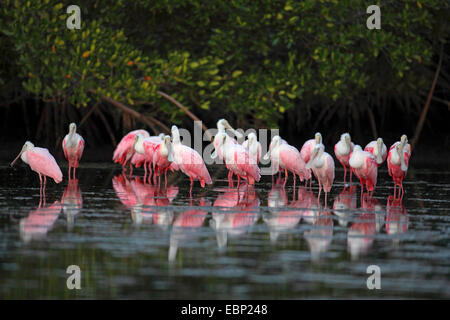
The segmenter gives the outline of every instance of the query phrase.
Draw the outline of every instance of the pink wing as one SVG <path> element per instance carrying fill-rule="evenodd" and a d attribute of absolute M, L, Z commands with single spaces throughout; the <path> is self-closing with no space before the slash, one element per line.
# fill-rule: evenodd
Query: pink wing
<path fill-rule="evenodd" d="M 315 140 L 313 139 L 309 139 L 311 140 L 306 141 L 302 147 L 300 152 L 301 156 L 305 163 L 308 163 L 310 159 L 313 146 L 315 145 Z"/>
<path fill-rule="evenodd" d="M 294 147 L 289 145 L 285 145 L 281 148 L 280 153 L 280 158 L 285 166 L 286 166 L 288 170 L 293 171 L 297 174 L 302 175 L 307 175 L 307 171 L 305 163 L 302 158 L 300 152 Z"/>
<path fill-rule="evenodd" d="M 189 147 L 182 145 L 182 153 L 181 151 L 182 163 L 181 168 L 186 174 L 194 178 L 198 178 L 200 180 L 204 180 L 208 184 L 213 184 L 209 173 L 203 160 L 197 151 Z"/>
<path fill-rule="evenodd" d="M 253 177 L 256 181 L 259 181 L 261 176 L 259 167 L 254 163 L 255 162 L 250 160 L 250 156 L 246 149 L 245 150 L 242 146 L 241 148 L 235 147 L 235 154 L 234 152 L 235 158 L 235 162 L 238 168 L 242 171 L 246 172 L 249 176 Z"/>
<path fill-rule="evenodd" d="M 27 157 L 28 162 L 32 170 L 39 173 L 52 178 L 58 183 L 62 181 L 62 173 L 59 167 L 54 158 L 47 149 L 43 148 L 36 147 L 31 150 L 26 151 Z"/>
<path fill-rule="evenodd" d="M 121 163 L 125 160 L 125 157 L 129 149 L 132 148 L 133 142 L 135 135 L 139 133 L 143 135 L 145 137 L 149 137 L 149 133 L 145 130 L 141 129 L 139 130 L 135 130 L 130 132 L 122 138 L 120 142 L 117 146 L 114 152 L 113 157 L 113 161 Z"/>
<path fill-rule="evenodd" d="M 80 160 L 82 156 L 84 150 L 85 144 L 85 143 L 84 139 L 80 136 L 80 140 L 78 145 L 77 154 L 77 159 Z"/>
<path fill-rule="evenodd" d="M 64 137 L 63 142 L 63 149 L 65 158 L 68 159 L 68 156 L 66 148 L 66 140 Z"/>

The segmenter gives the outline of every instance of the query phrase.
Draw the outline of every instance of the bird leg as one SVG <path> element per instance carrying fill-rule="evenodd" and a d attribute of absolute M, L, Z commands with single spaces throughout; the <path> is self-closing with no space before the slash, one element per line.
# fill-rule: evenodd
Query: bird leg
<path fill-rule="evenodd" d="M 164 173 L 165 175 L 165 190 L 167 187 L 167 170 L 169 169 L 166 169 Z"/>
<path fill-rule="evenodd" d="M 283 188 L 285 186 L 288 178 L 288 172 L 286 168 L 285 169 L 285 177 L 283 185 Z"/>
<path fill-rule="evenodd" d="M 320 202 L 320 198 L 322 187 L 320 180 L 319 181 L 319 188 L 318 199 Z"/>
<path fill-rule="evenodd" d="M 192 200 L 192 192 L 193 184 L 194 180 L 193 182 L 193 177 L 190 177 L 190 197 Z"/>
<path fill-rule="evenodd" d="M 346 183 L 346 175 L 347 169 L 345 165 L 343 165 L 344 169 L 344 187 Z"/>
<path fill-rule="evenodd" d="M 293 180 L 294 192 L 295 194 L 296 180 L 296 175 L 294 171 L 293 174 Z"/>

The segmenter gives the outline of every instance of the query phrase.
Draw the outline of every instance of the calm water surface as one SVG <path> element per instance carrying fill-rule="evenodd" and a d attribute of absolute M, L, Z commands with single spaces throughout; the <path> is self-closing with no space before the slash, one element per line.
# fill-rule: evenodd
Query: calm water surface
<path fill-rule="evenodd" d="M 38 176 L 22 164 L 14 169 L 2 162 L 0 169 L 0 298 L 58 298 L 243 299 L 358 298 L 450 298 L 450 214 L 450 171 L 410 169 L 405 185 L 405 197 L 402 202 L 392 200 L 393 184 L 385 169 L 381 169 L 374 199 L 360 198 L 359 186 L 344 188 L 342 181 L 343 171 L 337 171 L 335 183 L 326 208 L 317 203 L 317 184 L 313 184 L 312 193 L 298 184 L 294 194 L 291 177 L 286 186 L 272 185 L 270 177 L 265 177 L 254 187 L 228 188 L 224 168 L 209 167 L 215 185 L 202 189 L 195 183 L 193 198 L 189 199 L 189 180 L 180 173 L 169 175 L 168 187 L 156 188 L 143 182 L 143 171 L 130 178 L 121 174 L 120 168 L 107 164 L 85 164 L 78 172 L 79 180 L 65 181 L 57 185 L 51 180 L 46 189 L 45 204 L 40 202 Z M 68 265 L 79 265 L 82 275 L 81 290 L 67 290 Z M 378 265 L 381 269 L 381 290 L 367 290 L 368 265 Z"/>

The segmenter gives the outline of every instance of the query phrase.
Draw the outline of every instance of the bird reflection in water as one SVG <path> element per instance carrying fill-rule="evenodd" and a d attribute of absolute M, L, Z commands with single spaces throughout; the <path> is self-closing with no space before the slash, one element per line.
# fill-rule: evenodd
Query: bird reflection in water
<path fill-rule="evenodd" d="M 140 225 L 143 223 L 152 223 L 161 226 L 166 230 L 172 222 L 173 216 L 173 212 L 164 208 L 170 204 L 177 195 L 179 190 L 177 186 L 170 186 L 166 188 L 158 188 L 157 186 L 146 183 L 142 178 L 136 177 L 133 179 L 129 180 L 125 174 L 121 174 L 113 178 L 112 183 L 117 196 L 124 206 L 131 211 L 131 216 L 132 220 L 136 225 Z"/>
<path fill-rule="evenodd" d="M 386 233 L 390 235 L 406 233 L 408 229 L 409 221 L 408 214 L 403 204 L 401 199 L 397 199 L 392 195 L 390 195 L 387 200 L 387 204 L 386 208 L 387 212 L 386 221 Z"/>
<path fill-rule="evenodd" d="M 319 210 L 316 214 L 316 218 L 315 218 L 311 228 L 303 234 L 308 244 L 310 250 L 311 256 L 311 260 L 316 261 L 320 260 L 321 256 L 328 250 L 332 240 L 333 236 L 333 221 L 331 212 L 328 208 L 324 208 Z"/>
<path fill-rule="evenodd" d="M 228 240 L 228 236 L 238 236 L 244 234 L 249 231 L 250 227 L 258 220 L 260 201 L 258 195 L 253 186 L 242 182 L 238 190 L 238 188 L 229 187 L 219 194 L 213 205 L 215 208 L 212 213 L 212 218 L 210 221 L 210 227 L 215 230 L 218 246 L 221 249 L 226 248 Z"/>
<path fill-rule="evenodd" d="M 32 240 L 44 239 L 46 237 L 47 233 L 52 227 L 58 218 L 61 211 L 61 205 L 59 201 L 55 201 L 52 205 L 46 205 L 45 196 L 42 200 L 42 195 L 37 209 L 30 212 L 30 213 L 27 217 L 20 220 L 20 237 L 26 244 Z"/>
<path fill-rule="evenodd" d="M 290 229 L 294 228 L 301 221 L 303 210 L 294 210 L 294 208 L 306 208 L 308 200 L 304 197 L 302 191 L 303 187 L 300 187 L 298 193 L 303 195 L 297 199 L 295 199 L 295 188 L 294 191 L 294 198 L 288 206 L 288 198 L 284 187 L 278 179 L 277 184 L 273 184 L 268 196 L 268 208 L 288 208 L 288 210 L 272 210 L 263 214 L 263 219 L 267 225 L 269 230 L 271 242 L 275 243 L 281 233 L 285 233 Z"/>
<path fill-rule="evenodd" d="M 181 212 L 177 215 L 173 222 L 170 237 L 170 242 L 168 258 L 169 262 L 174 263 L 178 249 L 180 243 L 187 243 L 189 239 L 195 238 L 198 234 L 198 232 L 203 224 L 210 209 L 204 208 L 201 207 L 210 207 L 212 202 L 206 201 L 201 197 L 198 201 L 198 205 L 192 209 Z M 191 198 L 190 203 L 190 207 L 193 207 L 195 205 L 193 200 Z"/>
<path fill-rule="evenodd" d="M 377 208 L 379 210 L 378 214 L 384 214 L 381 210 L 378 200 L 368 196 L 368 194 L 364 193 L 361 199 L 362 200 L 361 207 L 361 212 L 356 220 L 349 229 L 347 239 L 347 247 L 352 259 L 358 259 L 362 254 L 366 254 L 372 245 L 377 231 L 377 213 L 373 211 Z"/>
<path fill-rule="evenodd" d="M 73 230 L 75 216 L 81 211 L 83 203 L 81 190 L 79 186 L 78 179 L 70 179 L 70 178 L 62 196 L 61 201 L 62 207 L 67 220 L 67 226 L 69 232 Z"/>
<path fill-rule="evenodd" d="M 338 221 L 340 226 L 346 227 L 349 221 L 349 216 L 353 210 L 355 210 L 357 207 L 356 185 L 354 185 L 349 187 L 345 187 L 338 196 L 334 199 L 333 206 L 333 210 L 334 214 L 338 217 Z"/>

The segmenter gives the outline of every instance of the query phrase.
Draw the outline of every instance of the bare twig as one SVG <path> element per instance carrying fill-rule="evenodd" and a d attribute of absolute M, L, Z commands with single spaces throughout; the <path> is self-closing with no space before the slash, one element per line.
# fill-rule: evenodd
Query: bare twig
<path fill-rule="evenodd" d="M 415 148 L 425 121 L 426 117 L 434 91 L 439 75 L 442 64 L 443 52 L 443 45 L 441 44 L 440 56 L 439 61 L 430 90 L 425 104 L 418 122 L 416 128 L 414 137 L 412 140 L 411 144 L 413 149 Z"/>
<path fill-rule="evenodd" d="M 162 128 L 162 129 L 168 133 L 170 132 L 169 128 L 160 122 L 151 117 L 147 116 L 145 116 L 135 110 L 128 107 L 124 104 L 111 98 L 104 96 L 100 97 L 105 101 L 117 107 L 123 111 L 124 112 L 130 115 L 140 121 L 146 124 L 151 128 L 157 133 L 157 131 L 154 126 L 156 124 Z M 96 94 L 95 90 L 89 88 L 89 92 Z"/>
<path fill-rule="evenodd" d="M 161 91 L 157 91 L 157 93 L 166 99 L 173 103 L 189 116 L 189 117 L 195 121 L 201 121 L 202 123 L 202 127 L 203 131 L 207 132 L 207 128 L 205 124 L 196 116 L 179 102 L 175 99 L 169 95 Z M 209 140 L 211 139 L 211 135 L 210 137 L 209 133 L 207 139 Z"/>
<path fill-rule="evenodd" d="M 110 127 L 103 113 L 100 109 L 97 109 L 96 111 L 103 123 L 109 135 L 114 148 L 116 147 L 117 143 Z"/>

